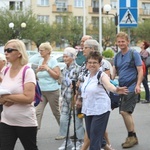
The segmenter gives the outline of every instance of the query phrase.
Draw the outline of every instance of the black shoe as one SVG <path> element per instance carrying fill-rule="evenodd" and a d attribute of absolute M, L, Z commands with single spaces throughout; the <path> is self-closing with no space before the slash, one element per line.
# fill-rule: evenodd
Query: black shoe
<path fill-rule="evenodd" d="M 69 137 L 71 138 L 69 139 L 75 140 L 73 139 L 77 139 L 77 136 L 76 138 L 74 135 Z"/>
<path fill-rule="evenodd" d="M 143 104 L 150 103 L 150 101 L 145 100 L 145 101 L 140 102 Z"/>

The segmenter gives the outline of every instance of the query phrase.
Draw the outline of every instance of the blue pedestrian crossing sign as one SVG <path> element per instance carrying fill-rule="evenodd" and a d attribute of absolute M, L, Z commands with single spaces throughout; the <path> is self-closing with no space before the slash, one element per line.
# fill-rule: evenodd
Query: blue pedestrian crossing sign
<path fill-rule="evenodd" d="M 138 20 L 137 15 L 138 17 L 137 4 L 137 0 L 120 0 L 119 5 L 119 26 L 122 27 L 136 27 L 137 25 Z"/>

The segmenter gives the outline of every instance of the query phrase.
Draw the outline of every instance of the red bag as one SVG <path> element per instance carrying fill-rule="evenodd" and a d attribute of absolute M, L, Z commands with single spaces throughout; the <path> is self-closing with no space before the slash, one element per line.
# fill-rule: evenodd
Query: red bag
<path fill-rule="evenodd" d="M 142 61 L 142 63 L 143 75 L 144 77 L 146 74 L 146 66 L 144 61 Z"/>

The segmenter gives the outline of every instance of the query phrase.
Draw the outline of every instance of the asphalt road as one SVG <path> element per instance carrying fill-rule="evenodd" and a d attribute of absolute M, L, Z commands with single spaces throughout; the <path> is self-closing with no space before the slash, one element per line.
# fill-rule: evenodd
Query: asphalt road
<path fill-rule="evenodd" d="M 63 140 L 56 141 L 55 138 L 58 135 L 59 127 L 56 122 L 54 117 L 53 116 L 49 107 L 48 105 L 45 110 L 42 122 L 42 126 L 39 132 L 38 133 L 38 139 L 37 143 L 38 143 L 39 150 L 58 150 L 58 147 L 62 144 Z M 135 126 L 137 134 L 139 140 L 139 144 L 129 149 L 134 150 L 150 150 L 150 104 L 144 104 L 138 103 L 135 110 L 134 114 L 133 114 L 135 122 Z M 124 142 L 125 138 L 126 138 L 127 134 L 124 123 L 122 119 L 121 115 L 118 114 L 118 109 L 116 109 L 112 111 L 110 117 L 108 127 L 107 127 L 112 147 L 116 148 L 114 149 L 117 150 L 122 150 L 121 143 Z M 23 150 L 23 148 L 19 141 L 17 141 L 17 143 L 15 147 L 15 150 Z M 71 125 L 71 136 L 73 133 L 73 129 Z"/>

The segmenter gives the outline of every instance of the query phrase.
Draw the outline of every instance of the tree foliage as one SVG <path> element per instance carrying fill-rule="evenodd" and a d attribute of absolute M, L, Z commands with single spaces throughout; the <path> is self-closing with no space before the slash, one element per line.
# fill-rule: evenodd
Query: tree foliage
<path fill-rule="evenodd" d="M 14 13 L 12 11 L 5 9 L 1 10 L 0 11 L 0 40 L 1 44 L 5 44 L 8 40 L 15 38 L 22 39 L 28 39 L 35 42 L 37 45 L 37 46 L 42 42 L 46 41 L 50 41 L 50 28 L 49 24 L 42 24 L 41 22 L 37 21 L 36 17 L 32 12 L 31 10 L 22 11 L 18 11 Z M 14 28 L 9 28 L 9 23 L 12 23 L 10 22 L 14 23 Z M 21 23 L 24 23 L 22 22 L 26 23 L 26 27 L 24 28 L 21 27 Z"/>

